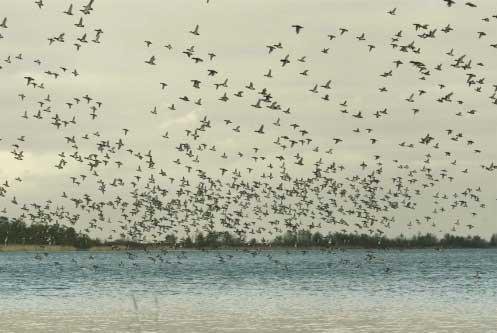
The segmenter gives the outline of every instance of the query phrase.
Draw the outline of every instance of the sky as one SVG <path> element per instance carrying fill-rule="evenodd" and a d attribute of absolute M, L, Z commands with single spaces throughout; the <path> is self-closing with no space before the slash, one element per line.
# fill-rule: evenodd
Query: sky
<path fill-rule="evenodd" d="M 326 1 L 257 0 L 249 1 L 217 0 L 122 1 L 94 0 L 89 16 L 79 11 L 88 1 L 45 0 L 41 9 L 32 1 L 3 0 L 0 5 L 0 19 L 7 17 L 7 28 L 0 28 L 0 83 L 0 105 L 2 112 L 0 131 L 0 181 L 9 183 L 5 196 L 0 198 L 0 208 L 13 217 L 23 213 L 21 206 L 51 200 L 54 208 L 63 206 L 72 212 L 80 212 L 61 193 L 66 192 L 70 198 L 87 194 L 103 202 L 129 194 L 131 180 L 143 164 L 123 149 L 146 153 L 151 149 L 156 163 L 155 175 L 161 167 L 173 178 L 193 177 L 185 168 L 184 156 L 176 149 L 180 143 L 206 144 L 217 149 L 201 151 L 200 167 L 213 177 L 220 178 L 220 168 L 244 170 L 242 179 L 253 180 L 268 172 L 267 164 L 279 165 L 276 156 L 285 156 L 290 173 L 296 177 L 312 176 L 313 164 L 321 158 L 327 164 L 334 162 L 347 167 L 342 177 L 367 174 L 360 166 L 363 161 L 370 169 L 378 162 L 373 155 L 378 155 L 382 164 L 382 183 L 387 191 L 394 177 L 428 166 L 438 178 L 442 172 L 454 177 L 452 181 L 441 180 L 416 198 L 416 210 L 400 209 L 394 213 L 398 222 L 385 232 L 392 235 L 422 232 L 469 234 L 489 235 L 497 231 L 497 186 L 495 169 L 484 170 L 497 161 L 497 105 L 491 97 L 497 80 L 497 47 L 489 46 L 497 41 L 497 9 L 492 1 L 474 1 L 474 9 L 461 1 L 449 8 L 444 1 L 432 0 Z M 99 168 L 99 177 L 92 177 L 87 164 L 74 162 L 67 156 L 75 151 L 68 139 L 77 140 L 77 151 L 84 156 L 95 152 L 98 140 L 123 141 L 126 147 L 112 156 L 109 167 Z M 466 209 L 451 209 L 449 200 L 435 197 L 460 195 L 468 189 L 479 197 Z M 251 107 L 261 96 L 258 92 L 265 87 L 283 110 L 259 109 Z M 310 144 L 284 149 L 273 143 L 280 136 L 313 138 Z M 197 142 L 185 132 L 198 127 L 206 116 L 213 126 Z M 111 188 L 104 194 L 98 191 L 97 178 L 109 184 L 115 177 L 125 179 L 126 186 Z M 49 118 L 56 115 L 69 122 L 74 116 L 78 123 L 56 129 Z M 99 230 L 90 230 L 95 235 L 108 235 L 115 226 L 110 223 Z M 43 82 L 44 89 L 27 86 L 25 77 L 33 77 L 37 84 Z M 84 214 L 77 227 L 83 230 L 93 216 Z M 430 75 L 423 75 L 411 62 L 424 63 Z M 463 55 L 461 65 L 471 62 L 471 69 L 450 66 Z M 63 152 L 68 163 L 63 169 L 56 168 Z M 435 139 L 428 145 L 418 142 L 428 134 Z M 296 154 L 304 157 L 304 166 L 294 164 Z M 483 83 L 467 84 L 469 73 Z M 15 160 L 13 150 L 25 152 L 22 160 Z M 400 52 L 401 45 L 416 45 L 407 52 Z M 418 37 L 435 29 L 435 38 Z M 64 42 L 48 40 L 64 33 Z M 162 181 L 174 193 L 178 185 Z M 184 52 L 192 46 L 195 53 L 189 58 Z M 434 208 L 445 206 L 448 211 L 433 213 Z M 91 105 L 96 107 L 96 119 L 91 119 Z M 191 79 L 201 81 L 199 89 L 193 87 Z M 290 63 L 283 67 L 281 61 L 287 54 Z M 215 83 L 223 83 L 227 79 L 227 87 L 215 88 Z M 264 124 L 264 135 L 253 132 Z M 33 118 L 41 108 L 44 119 Z M 299 25 L 304 28 L 297 34 L 292 25 Z M 144 63 L 154 55 L 155 65 Z M 216 76 L 207 76 L 208 70 L 217 70 Z M 252 81 L 256 91 L 244 88 Z M 88 43 L 78 41 L 86 32 Z M 92 42 L 99 28 L 99 43 Z M 84 28 L 75 26 L 82 16 Z M 446 102 L 436 100 L 451 93 Z M 77 186 L 70 177 L 77 177 L 81 184 Z M 321 88 L 329 79 L 331 89 Z M 83 98 L 86 94 L 93 99 L 89 104 Z M 63 14 L 71 6 L 74 15 Z M 446 33 L 441 30 L 449 25 L 453 30 Z M 340 138 L 344 141 L 336 145 L 332 138 Z M 388 114 L 373 115 L 384 108 Z M 427 25 L 417 31 L 414 24 Z M 326 226 L 324 230 L 336 230 L 336 226 Z M 190 33 L 198 26 L 199 36 Z M 228 102 L 219 101 L 225 92 Z M 240 134 L 231 130 L 239 124 Z M 424 222 L 427 215 L 432 216 L 429 224 Z M 253 156 L 267 157 L 254 162 Z M 181 157 L 183 165 L 172 162 Z M 243 90 L 243 98 L 233 95 Z M 272 125 L 280 117 L 281 126 Z M 309 91 L 317 84 L 318 93 Z M 349 30 L 341 36 L 340 27 Z M 203 61 L 196 63 L 192 57 L 199 57 Z M 192 103 L 201 97 L 202 105 Z M 264 76 L 271 69 L 273 78 Z M 179 100 L 188 95 L 189 103 Z M 404 142 L 414 148 L 398 146 Z M 423 223 L 407 225 L 417 219 Z M 291 114 L 281 113 L 289 107 Z M 123 162 L 119 169 L 114 161 Z M 352 117 L 360 112 L 363 118 Z M 297 131 L 290 124 L 299 124 Z"/>

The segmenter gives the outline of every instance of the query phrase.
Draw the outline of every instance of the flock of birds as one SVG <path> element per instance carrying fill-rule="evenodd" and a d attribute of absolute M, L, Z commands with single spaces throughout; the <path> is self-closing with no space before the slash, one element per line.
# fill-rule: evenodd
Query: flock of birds
<path fill-rule="evenodd" d="M 50 66 L 48 59 L 29 57 L 21 53 L 9 55 L 0 64 L 0 75 L 10 66 L 33 68 L 23 72 L 24 88 L 18 92 L 20 129 L 23 121 L 48 124 L 65 145 L 65 149 L 54 156 L 54 163 L 46 168 L 56 168 L 67 184 L 64 192 L 51 196 L 50 189 L 41 189 L 48 197 L 44 202 L 24 202 L 15 187 L 24 180 L 20 177 L 0 180 L 0 213 L 31 223 L 66 224 L 86 233 L 105 234 L 108 240 L 129 239 L 147 242 L 162 242 L 167 234 L 194 235 L 196 231 L 227 230 L 244 239 L 273 237 L 289 230 L 328 230 L 382 235 L 397 224 L 405 228 L 429 227 L 436 232 L 445 228 L 444 219 L 453 214 L 469 216 L 452 221 L 447 231 L 466 233 L 477 227 L 479 214 L 490 205 L 483 200 L 484 184 L 466 186 L 466 174 L 495 173 L 497 164 L 483 156 L 493 155 L 469 133 L 445 126 L 439 133 L 426 132 L 415 141 L 382 142 L 382 133 L 374 127 L 397 111 L 383 106 L 376 110 L 362 110 L 347 99 L 337 101 L 334 95 L 336 81 L 315 82 L 310 69 L 315 54 L 304 55 L 279 41 L 259 46 L 267 51 L 266 66 L 239 87 L 218 67 L 223 55 L 201 49 L 196 42 L 209 38 L 198 24 L 191 25 L 187 47 L 160 43 L 161 50 L 182 56 L 186 66 L 195 66 L 199 76 L 190 80 L 190 92 L 170 99 L 168 106 L 151 105 L 142 116 L 160 119 L 168 116 L 167 112 L 179 112 L 202 107 L 197 122 L 185 126 L 183 136 L 166 132 L 146 139 L 175 147 L 174 157 L 168 154 L 166 163 L 161 152 L 151 148 L 140 150 L 133 145 L 133 124 L 123 127 L 118 136 L 77 126 L 84 120 L 98 122 L 102 112 L 111 113 L 113 101 L 102 97 L 83 94 L 61 101 L 52 85 L 61 77 L 68 76 L 75 80 L 81 75 L 77 68 Z M 412 75 L 420 83 L 406 92 L 402 101 L 411 118 L 431 112 L 421 106 L 428 101 L 444 107 L 449 104 L 454 117 L 474 118 L 497 109 L 497 86 L 485 76 L 486 63 L 456 48 L 444 50 L 436 63 L 423 60 L 424 40 L 442 40 L 446 34 L 457 33 L 457 27 L 449 25 L 439 26 L 414 22 L 408 30 L 393 31 L 389 40 L 374 43 L 367 38 L 367 32 L 354 32 L 352 27 L 341 27 L 324 37 L 330 43 L 319 51 L 320 55 L 332 57 L 333 44 L 340 40 L 358 44 L 372 58 L 379 49 L 394 50 L 389 68 L 380 69 L 377 77 L 363 78 L 378 83 L 377 94 L 389 100 L 390 79 L 397 75 Z M 295 80 L 306 80 L 307 87 L 300 98 L 321 101 L 327 109 L 336 110 L 337 117 L 355 125 L 349 129 L 350 137 L 329 135 L 326 143 L 318 143 L 311 128 L 306 128 L 298 118 L 302 116 L 265 83 L 276 81 L 282 71 L 295 72 Z M 80 6 L 70 4 L 59 10 L 60 15 L 73 16 L 73 24 L 65 31 L 47 37 L 48 46 L 69 45 L 77 54 L 81 49 L 105 43 L 104 29 L 87 23 L 99 4 L 92 0 Z M 17 161 L 25 161 L 30 142 L 29 134 L 14 138 L 0 137 L 0 145 Z M 411 150 L 424 156 L 417 164 L 399 159 L 388 160 L 374 150 L 378 143 L 391 144 L 391 150 Z M 167 61 L 154 48 L 159 42 L 144 39 L 142 48 L 150 54 L 138 65 L 145 71 L 153 71 Z M 215 121 L 210 113 L 219 104 L 233 104 L 233 112 L 248 112 L 257 125 L 250 125 L 227 115 L 222 121 Z M 349 141 L 364 143 L 367 147 L 358 163 L 351 165 L 341 159 L 340 146 Z M 221 130 L 240 144 L 240 150 L 234 154 L 213 145 L 209 134 Z M 455 85 L 464 87 L 466 94 L 488 102 L 483 111 L 468 107 L 463 95 L 452 90 Z M 487 31 L 475 31 L 475 39 L 488 40 L 497 23 L 497 13 L 481 19 L 490 26 Z M 21 24 L 0 16 L 0 45 L 9 39 L 9 26 Z M 287 28 L 298 41 L 306 38 L 306 27 L 296 23 Z M 482 160 L 478 168 L 458 161 L 458 154 L 471 154 L 473 160 Z M 156 82 L 157 90 L 167 92 L 176 82 Z M 460 3 L 453 0 L 442 0 L 440 4 L 449 10 Z M 385 17 L 401 15 L 401 7 L 385 10 Z M 458 82 L 441 82 L 444 73 L 459 78 Z M 274 118 L 271 122 L 256 121 L 261 112 Z M 45 10 L 44 2 L 39 0 L 34 3 L 41 11 Z M 479 10 L 477 5 L 467 1 L 468 10 Z M 488 42 L 488 49 L 497 49 L 497 43 Z M 205 164 L 218 166 L 209 171 Z M 495 184 L 485 184 L 494 191 Z M 265 142 L 256 146 L 251 142 Z"/>

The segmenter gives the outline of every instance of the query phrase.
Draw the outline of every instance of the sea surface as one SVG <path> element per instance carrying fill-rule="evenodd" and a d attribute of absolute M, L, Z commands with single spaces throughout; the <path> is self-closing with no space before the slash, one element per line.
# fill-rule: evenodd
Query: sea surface
<path fill-rule="evenodd" d="M 66 252 L 52 253 L 34 252 L 0 253 L 0 332 L 492 332 L 497 332 L 497 250 L 472 250 L 436 250 L 379 251 L 356 250 L 336 251 L 302 250 L 232 251 L 104 252 Z"/>

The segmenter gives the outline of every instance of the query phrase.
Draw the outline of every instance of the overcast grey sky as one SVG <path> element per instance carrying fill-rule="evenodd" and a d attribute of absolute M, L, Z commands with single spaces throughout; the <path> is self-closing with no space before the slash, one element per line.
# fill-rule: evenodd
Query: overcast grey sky
<path fill-rule="evenodd" d="M 163 0 L 130 1 L 95 0 L 90 16 L 79 11 L 88 1 L 45 0 L 41 10 L 33 1 L 2 0 L 0 6 L 0 20 L 6 16 L 8 29 L 1 28 L 0 100 L 2 113 L 0 139 L 0 181 L 9 183 L 5 197 L 0 198 L 0 208 L 15 217 L 21 205 L 49 200 L 72 209 L 71 202 L 59 197 L 63 191 L 74 197 L 88 193 L 99 200 L 111 200 L 132 190 L 129 185 L 100 194 L 91 176 L 79 186 L 74 185 L 70 177 L 89 173 L 87 165 L 70 161 L 63 170 L 56 169 L 61 151 L 68 155 L 74 151 L 63 137 L 75 136 L 80 155 L 95 153 L 98 140 L 124 140 L 126 148 L 144 152 L 153 150 L 157 171 L 163 168 L 172 177 L 189 177 L 184 165 L 177 166 L 173 161 L 183 156 L 175 149 L 181 142 L 214 144 L 218 150 L 202 152 L 200 167 L 214 177 L 220 177 L 220 166 L 230 170 L 252 167 L 255 172 L 243 176 L 251 180 L 268 172 L 266 164 L 278 165 L 276 155 L 286 156 L 289 172 L 296 176 L 311 176 L 313 165 L 319 158 L 345 165 L 350 175 L 360 174 L 363 161 L 371 167 L 375 165 L 374 155 L 381 156 L 385 188 L 393 187 L 391 178 L 407 174 L 399 165 L 407 165 L 413 170 L 428 165 L 437 177 L 445 170 L 454 180 L 440 182 L 417 198 L 418 208 L 395 212 L 399 222 L 389 232 L 393 234 L 423 231 L 448 232 L 458 218 L 462 221 L 455 233 L 467 234 L 466 224 L 476 225 L 471 233 L 487 235 L 497 231 L 497 193 L 496 172 L 481 168 L 497 161 L 497 106 L 491 98 L 497 79 L 497 48 L 491 47 L 497 40 L 497 7 L 493 1 L 475 1 L 476 9 L 459 1 L 449 9 L 442 0 L 319 1 L 263 0 L 242 1 L 224 0 Z M 463 193 L 468 187 L 475 191 L 480 186 L 479 202 L 468 208 L 449 210 L 434 216 L 438 227 L 427 224 L 407 226 L 408 221 L 422 220 L 441 204 L 433 204 L 433 195 Z M 139 163 L 123 151 L 112 157 L 112 166 L 102 169 L 99 177 L 109 183 L 116 177 L 131 180 Z M 301 140 L 302 135 L 290 127 L 294 122 L 307 131 L 312 144 L 283 150 L 273 143 L 280 135 Z M 251 107 L 261 96 L 256 93 L 265 87 L 283 109 L 291 108 L 291 115 L 267 108 L 257 109 Z M 213 127 L 196 142 L 184 130 L 197 128 L 206 115 Z M 59 130 L 50 124 L 55 113 L 67 121 L 76 116 L 77 122 Z M 45 89 L 26 87 L 26 75 L 44 83 Z M 182 52 L 194 45 L 195 55 L 203 60 L 197 64 Z M 430 74 L 424 76 L 409 61 L 423 62 Z M 94 101 L 103 102 L 94 121 L 89 115 Z M 464 55 L 461 66 L 471 61 L 471 69 L 453 68 L 455 60 Z M 12 143 L 24 152 L 24 160 L 14 160 Z M 412 42 L 421 52 L 401 52 L 399 48 Z M 324 85 L 330 79 L 331 90 L 318 87 L 318 93 L 309 92 L 316 85 Z M 428 145 L 418 143 L 427 133 L 435 139 Z M 466 84 L 470 72 L 483 83 Z M 43 112 L 44 120 L 32 117 L 49 105 L 51 112 Z M 297 152 L 304 157 L 304 166 L 294 165 Z M 417 35 L 434 30 L 436 38 L 421 38 Z M 98 44 L 90 41 L 96 36 L 95 28 L 103 30 Z M 266 162 L 253 162 L 250 156 L 267 156 Z M 451 101 L 441 103 L 436 100 L 452 92 Z M 264 136 L 253 132 L 262 124 L 266 125 Z M 267 45 L 283 44 L 269 55 Z M 228 86 L 216 90 L 214 83 L 222 83 L 227 78 Z M 202 80 L 201 89 L 193 88 L 191 80 Z M 152 55 L 157 59 L 154 67 L 145 63 Z M 282 68 L 281 61 L 287 54 L 291 63 Z M 291 26 L 297 24 L 304 27 L 298 35 Z M 373 114 L 386 108 L 388 113 L 378 118 Z M 209 68 L 219 72 L 215 77 L 206 76 Z M 89 105 L 81 97 L 87 94 L 94 99 Z M 65 42 L 47 40 L 62 34 Z M 73 5 L 73 17 L 62 13 Z M 199 37 L 189 33 L 199 24 Z M 77 42 L 85 32 L 89 43 Z M 125 164 L 119 169 L 113 164 L 117 159 Z M 229 102 L 218 100 L 226 91 Z M 13 195 L 21 204 L 16 207 L 11 202 Z M 253 81 L 255 92 L 244 88 Z M 244 91 L 244 98 L 232 95 L 240 90 Z M 458 141 L 451 140 L 458 132 L 463 134 Z M 333 138 L 343 138 L 343 143 L 334 144 Z M 415 31 L 415 23 L 428 26 Z M 454 30 L 446 33 L 441 30 L 448 25 Z M 281 118 L 281 126 L 272 126 L 277 118 Z M 178 97 L 189 96 L 190 102 L 183 102 Z M 84 27 L 75 26 L 82 16 Z M 270 68 L 274 78 L 264 77 Z M 400 147 L 402 141 L 415 148 Z M 84 134 L 90 134 L 90 140 L 80 139 Z M 39 104 L 50 93 L 50 101 Z M 427 153 L 431 155 L 429 165 L 425 163 Z M 340 36 L 340 28 L 345 28 L 349 31 Z M 351 116 L 359 112 L 363 115 L 361 119 Z M 48 71 L 60 74 L 56 80 Z M 211 61 L 208 56 L 210 52 L 217 54 Z M 192 103 L 201 97 L 201 106 Z M 80 74 L 76 77 L 70 73 L 75 69 Z M 224 119 L 232 120 L 230 126 L 225 125 Z M 379 76 L 392 70 L 392 76 Z M 124 137 L 123 127 L 131 131 Z M 161 138 L 166 131 L 171 139 Z M 87 222 L 83 221 L 77 227 L 84 228 Z M 231 130 L 238 124 L 241 132 Z M 396 8 L 394 16 L 386 12 Z M 396 68 L 396 59 L 404 63 Z M 255 155 L 252 146 L 261 149 Z M 391 41 L 401 31 L 398 41 Z M 308 69 L 308 76 L 298 74 Z M 324 154 L 331 147 L 334 154 Z M 168 84 L 161 90 L 160 81 Z M 29 119 L 21 118 L 26 110 Z M 82 44 L 78 52 L 74 43 Z M 297 61 L 305 55 L 306 62 Z M 69 110 L 67 102 L 75 104 Z M 176 110 L 167 109 L 173 103 Z M 329 101 L 322 100 L 329 93 Z M 156 107 L 157 115 L 150 113 Z"/>

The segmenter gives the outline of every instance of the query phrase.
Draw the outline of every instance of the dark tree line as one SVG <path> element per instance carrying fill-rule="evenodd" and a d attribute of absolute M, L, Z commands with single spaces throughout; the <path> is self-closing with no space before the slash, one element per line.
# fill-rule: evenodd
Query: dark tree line
<path fill-rule="evenodd" d="M 172 247 L 193 248 L 208 248 L 260 246 L 287 247 L 322 247 L 393 248 L 484 248 L 497 247 L 497 234 L 493 235 L 489 241 L 479 236 L 457 236 L 446 234 L 441 240 L 432 234 L 417 235 L 410 238 L 403 237 L 389 238 L 378 235 L 335 233 L 324 234 L 307 230 L 295 232 L 287 232 L 270 240 L 241 238 L 226 231 L 222 232 L 212 231 L 205 233 L 199 232 L 192 236 L 179 238 L 174 234 L 167 235 L 162 242 L 155 244 L 146 244 Z M 76 232 L 74 228 L 58 224 L 34 224 L 28 225 L 18 220 L 9 220 L 4 217 L 0 217 L 0 244 L 5 245 L 21 244 L 32 245 L 57 245 L 72 246 L 79 249 L 85 249 L 99 245 L 125 246 L 139 248 L 145 245 L 138 242 L 123 240 L 102 243 L 99 239 L 92 239 L 88 235 Z"/>
<path fill-rule="evenodd" d="M 489 241 L 479 236 L 456 236 L 447 234 L 441 239 L 430 233 L 422 235 L 421 234 L 408 238 L 401 236 L 394 238 L 388 238 L 384 236 L 348 233 L 329 233 L 325 235 L 319 232 L 312 232 L 308 230 L 293 232 L 289 231 L 270 240 L 263 240 L 259 241 L 253 238 L 248 241 L 234 236 L 227 232 L 217 232 L 211 231 L 204 235 L 203 233 L 197 233 L 193 239 L 189 237 L 173 241 L 185 248 L 221 247 L 260 246 L 287 247 L 346 247 L 369 248 L 470 248 L 484 248 L 497 247 L 497 234 L 494 234 Z"/>
<path fill-rule="evenodd" d="M 22 221 L 16 220 L 9 220 L 5 217 L 0 217 L 0 244 L 4 246 L 11 245 L 57 245 L 72 246 L 81 249 L 85 249 L 102 244 L 98 239 L 92 239 L 87 235 L 81 233 L 77 233 L 74 228 L 58 224 L 40 224 L 42 223 L 28 225 Z"/>

